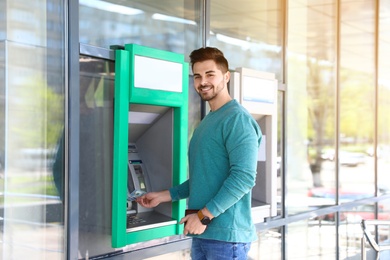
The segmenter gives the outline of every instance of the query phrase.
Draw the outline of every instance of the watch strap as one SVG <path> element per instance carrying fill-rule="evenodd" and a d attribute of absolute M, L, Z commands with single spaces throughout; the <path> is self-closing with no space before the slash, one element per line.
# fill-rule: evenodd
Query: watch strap
<path fill-rule="evenodd" d="M 199 220 L 202 221 L 203 220 L 205 216 L 203 214 L 202 210 L 199 210 L 197 213 Z"/>
<path fill-rule="evenodd" d="M 204 215 L 202 211 L 203 210 L 199 210 L 197 214 L 200 221 L 203 225 L 207 225 L 210 224 L 211 221 L 209 217 L 205 216 Z"/>

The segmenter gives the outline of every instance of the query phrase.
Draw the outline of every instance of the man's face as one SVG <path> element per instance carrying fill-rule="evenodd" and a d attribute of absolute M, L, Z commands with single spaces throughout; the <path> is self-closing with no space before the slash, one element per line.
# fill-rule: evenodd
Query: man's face
<path fill-rule="evenodd" d="M 226 90 L 226 85 L 229 79 L 229 72 L 224 73 L 217 67 L 216 63 L 212 60 L 208 60 L 201 62 L 197 62 L 193 65 L 194 83 L 194 87 L 200 96 L 204 101 L 209 101 L 215 99 L 221 91 Z"/>

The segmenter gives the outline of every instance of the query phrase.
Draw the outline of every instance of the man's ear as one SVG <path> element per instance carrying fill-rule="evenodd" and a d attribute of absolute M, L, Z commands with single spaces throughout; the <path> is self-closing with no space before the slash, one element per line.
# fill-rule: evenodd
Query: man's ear
<path fill-rule="evenodd" d="M 230 71 L 227 71 L 224 76 L 225 78 L 226 83 L 228 83 L 230 80 Z"/>

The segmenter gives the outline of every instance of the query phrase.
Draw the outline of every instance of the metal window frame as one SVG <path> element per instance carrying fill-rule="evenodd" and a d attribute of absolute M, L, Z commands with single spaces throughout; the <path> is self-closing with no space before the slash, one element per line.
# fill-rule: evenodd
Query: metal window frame
<path fill-rule="evenodd" d="M 79 90 L 79 53 L 71 50 L 77 50 L 79 45 L 79 2 L 68 0 L 64 4 L 65 14 L 65 51 L 66 49 L 65 57 L 66 61 L 65 78 L 66 82 L 65 93 L 65 104 L 66 108 L 65 125 L 65 203 L 65 211 L 66 249 L 66 259 L 78 259 L 79 231 L 79 148 L 80 108 L 79 99 L 80 95 Z"/>

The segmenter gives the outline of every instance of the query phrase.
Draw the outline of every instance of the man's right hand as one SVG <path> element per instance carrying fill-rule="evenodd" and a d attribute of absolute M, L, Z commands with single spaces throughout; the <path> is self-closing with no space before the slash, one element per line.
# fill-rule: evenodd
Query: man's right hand
<path fill-rule="evenodd" d="M 171 201 L 171 197 L 168 189 L 163 191 L 157 192 L 150 192 L 145 194 L 141 196 L 136 199 L 137 203 L 146 208 L 152 208 L 157 206 L 161 203 L 163 202 L 167 202 Z"/>

